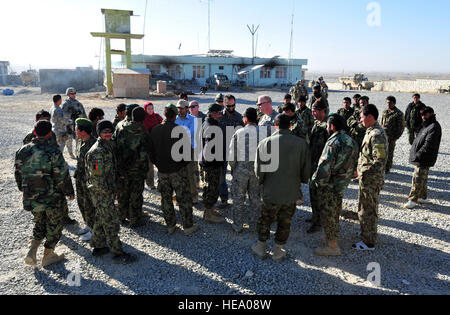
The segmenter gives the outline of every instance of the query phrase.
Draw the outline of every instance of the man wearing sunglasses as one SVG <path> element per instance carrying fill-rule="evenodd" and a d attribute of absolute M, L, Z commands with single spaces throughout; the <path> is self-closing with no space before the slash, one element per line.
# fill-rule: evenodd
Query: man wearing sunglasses
<path fill-rule="evenodd" d="M 274 124 L 275 118 L 280 114 L 272 108 L 272 100 L 269 96 L 265 95 L 259 97 L 257 102 L 257 106 L 261 113 L 263 113 L 263 114 L 259 120 L 258 125 L 261 126 L 266 126 L 267 128 L 267 136 L 271 136 L 271 129 L 270 127 L 274 126 Z M 265 132 L 264 128 L 260 131 Z"/>

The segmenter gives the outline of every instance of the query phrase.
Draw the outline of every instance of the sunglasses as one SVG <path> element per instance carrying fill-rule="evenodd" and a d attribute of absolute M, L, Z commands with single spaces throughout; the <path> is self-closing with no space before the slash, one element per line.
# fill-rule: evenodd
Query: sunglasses
<path fill-rule="evenodd" d="M 260 106 L 266 103 L 268 103 L 268 101 L 266 101 L 264 102 L 255 104 L 258 106 Z"/>
<path fill-rule="evenodd" d="M 200 105 L 193 105 L 188 107 L 192 109 L 193 108 L 199 107 L 198 106 Z"/>
<path fill-rule="evenodd" d="M 235 107 L 237 105 L 228 105 L 225 107 L 230 108 Z"/>

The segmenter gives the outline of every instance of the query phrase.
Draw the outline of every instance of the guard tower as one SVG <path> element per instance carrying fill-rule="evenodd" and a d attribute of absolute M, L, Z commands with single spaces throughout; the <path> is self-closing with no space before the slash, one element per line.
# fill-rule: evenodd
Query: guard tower
<path fill-rule="evenodd" d="M 142 34 L 131 34 L 130 17 L 133 16 L 133 11 L 106 9 L 102 9 L 101 11 L 105 16 L 105 33 L 91 32 L 92 37 L 105 37 L 106 68 L 107 88 L 108 95 L 113 95 L 112 80 L 112 76 L 111 55 L 113 54 L 126 56 L 126 66 L 129 70 L 131 67 L 131 39 L 141 39 L 145 36 Z M 111 39 L 121 39 L 125 40 L 125 44 L 126 50 L 124 51 L 111 49 Z"/>

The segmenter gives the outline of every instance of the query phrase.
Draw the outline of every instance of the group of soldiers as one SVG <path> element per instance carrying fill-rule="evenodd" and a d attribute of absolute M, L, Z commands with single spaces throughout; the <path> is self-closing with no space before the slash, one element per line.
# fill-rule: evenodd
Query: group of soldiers
<path fill-rule="evenodd" d="M 35 224 L 30 249 L 25 259 L 26 264 L 35 265 L 38 246 L 45 238 L 43 266 L 54 263 L 65 258 L 53 252 L 65 225 L 74 222 L 69 218 L 66 197 L 73 201 L 75 195 L 67 166 L 62 154 L 65 145 L 72 141 L 71 127 L 77 139 L 75 179 L 78 205 L 86 226 L 78 232 L 86 240 L 90 240 L 93 256 L 99 256 L 111 252 L 117 262 L 128 263 L 135 261 L 136 257 L 123 251 L 119 236 L 120 224 L 136 228 L 146 224 L 143 209 L 144 182 L 153 189 L 154 165 L 158 171 L 158 190 L 161 194 L 161 208 L 170 236 L 177 230 L 174 200 L 179 205 L 184 235 L 191 235 L 200 229 L 193 221 L 193 205 L 199 203 L 198 190 L 203 186 L 203 219 L 211 224 L 227 222 L 220 210 L 228 207 L 227 173 L 231 170 L 232 228 L 237 234 L 247 230 L 257 232 L 258 240 L 251 251 L 263 259 L 267 256 L 266 242 L 269 238 L 271 224 L 278 222 L 272 259 L 279 262 L 287 255 L 283 248 L 289 237 L 291 221 L 297 205 L 303 204 L 302 184 L 308 184 L 312 211 L 308 233 L 324 230 L 326 242 L 315 250 L 316 255 L 333 256 L 342 254 L 338 243 L 339 221 L 344 193 L 352 179 L 359 181 L 358 215 L 361 226 L 361 241 L 352 245 L 355 250 L 374 250 L 377 241 L 378 197 L 384 185 L 384 177 L 391 169 L 395 144 L 407 126 L 412 144 L 420 129 L 418 119 L 423 111 L 416 99 L 408 108 L 406 122 L 402 112 L 395 107 L 396 99 L 390 96 L 386 101 L 387 107 L 378 124 L 379 112 L 366 96 L 355 95 L 353 106 L 350 98 L 345 98 L 337 114 L 329 114 L 329 103 L 322 87 L 315 86 L 311 98 L 301 81 L 292 95 L 287 94 L 278 112 L 274 110 L 271 97 L 264 95 L 258 97 L 257 108 L 249 107 L 242 115 L 236 111 L 235 96 L 218 94 L 205 115 L 201 112 L 197 101 L 190 101 L 185 93 L 176 104 L 168 103 L 164 109 L 164 119 L 154 112 L 153 104 L 147 103 L 144 108 L 136 104 L 119 104 L 114 122 L 103 119 L 102 109 L 92 108 L 87 118 L 82 104 L 76 100 L 76 92 L 72 87 L 67 90 L 68 98 L 61 109 L 61 96 L 55 96 L 51 115 L 44 111 L 38 113 L 34 130 L 25 138 L 23 147 L 16 153 L 15 172 L 18 187 L 23 193 L 24 209 L 32 212 Z M 271 158 L 277 165 L 272 169 L 266 155 L 275 147 L 279 148 Z M 244 205 L 248 194 L 250 206 Z M 419 199 L 424 196 L 423 187 Z"/>

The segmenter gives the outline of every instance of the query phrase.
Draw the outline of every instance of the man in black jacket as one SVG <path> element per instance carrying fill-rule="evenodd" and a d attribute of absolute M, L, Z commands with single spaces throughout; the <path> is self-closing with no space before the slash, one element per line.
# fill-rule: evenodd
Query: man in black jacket
<path fill-rule="evenodd" d="M 174 190 L 176 194 L 176 199 L 180 209 L 184 233 L 185 235 L 189 235 L 197 231 L 199 227 L 193 224 L 193 220 L 192 197 L 190 193 L 187 168 L 187 164 L 190 158 L 190 138 L 184 128 L 175 124 L 175 120 L 178 114 L 177 106 L 169 103 L 164 110 L 164 114 L 166 118 L 163 123 L 154 127 L 151 132 L 150 155 L 151 162 L 158 168 L 159 188 L 161 195 L 161 205 L 163 213 L 168 229 L 170 235 L 176 231 L 176 218 L 172 196 Z M 185 141 L 183 148 L 187 148 L 187 160 L 183 158 L 180 160 L 172 155 L 172 147 L 181 141 Z M 178 134 L 181 136 L 177 138 L 172 137 L 172 134 Z M 184 155 L 182 151 L 179 155 Z"/>
<path fill-rule="evenodd" d="M 403 206 L 406 208 L 411 209 L 417 206 L 418 203 L 427 203 L 427 180 L 430 167 L 434 166 L 436 162 L 442 135 L 441 125 L 437 121 L 433 108 L 425 106 L 420 112 L 423 121 L 423 125 L 413 142 L 410 153 L 410 163 L 415 166 L 414 176 L 412 182 L 412 188 L 409 197 L 409 201 Z"/>
<path fill-rule="evenodd" d="M 405 114 L 406 125 L 409 135 L 409 141 L 412 146 L 415 138 L 422 127 L 422 119 L 420 115 L 421 110 L 427 106 L 420 101 L 420 94 L 413 94 L 413 101 L 407 107 Z"/>
<path fill-rule="evenodd" d="M 203 217 L 205 221 L 213 223 L 222 223 L 226 221 L 214 207 L 214 206 L 218 199 L 219 195 L 220 178 L 225 161 L 225 137 L 223 128 L 219 125 L 222 115 L 222 106 L 218 104 L 210 104 L 207 118 L 203 124 L 203 139 L 202 160 L 200 164 L 205 174 L 205 184 L 203 194 L 203 203 L 205 208 Z"/>

